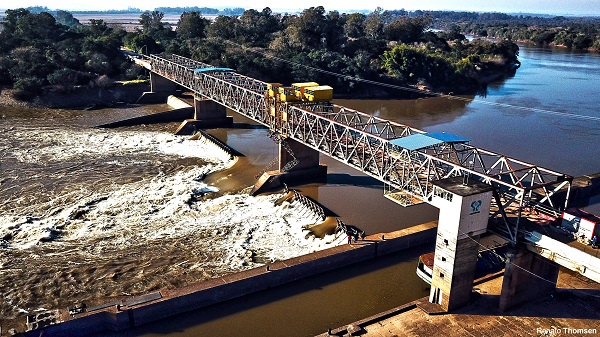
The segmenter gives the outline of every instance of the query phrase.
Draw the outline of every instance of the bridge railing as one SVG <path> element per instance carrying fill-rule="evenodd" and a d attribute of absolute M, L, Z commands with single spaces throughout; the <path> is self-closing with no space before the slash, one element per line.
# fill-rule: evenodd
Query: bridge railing
<path fill-rule="evenodd" d="M 456 176 L 466 176 L 496 187 L 497 196 L 495 200 L 497 211 L 493 212 L 491 217 L 502 217 L 507 227 L 509 226 L 506 213 L 520 212 L 523 207 L 540 208 L 539 205 L 551 205 L 545 209 L 560 209 L 562 205 L 552 204 L 552 194 L 571 183 L 568 176 L 495 153 L 465 144 L 451 144 L 445 143 L 421 150 L 411 151 L 392 144 L 385 136 L 373 134 L 366 130 L 351 126 L 333 119 L 335 111 L 323 109 L 324 104 L 320 108 L 326 112 L 313 112 L 315 107 L 288 105 L 286 115 L 286 121 L 281 125 L 286 135 L 365 173 L 389 185 L 391 193 L 397 192 L 403 194 L 404 206 L 409 205 L 416 200 L 428 200 L 433 192 L 433 181 Z M 474 158 L 477 163 L 464 164 L 470 158 Z M 501 168 L 509 166 L 520 168 L 509 170 Z M 509 232 L 516 238 L 516 232 L 509 229 Z"/>
<path fill-rule="evenodd" d="M 195 69 L 208 67 L 207 64 L 187 59 L 180 56 L 172 55 L 167 58 L 152 54 L 152 70 L 158 74 L 192 91 L 201 96 L 215 101 L 262 124 L 267 124 L 265 100 L 266 83 L 232 72 L 196 73 Z"/>
<path fill-rule="evenodd" d="M 464 143 L 444 143 L 412 151 L 393 145 L 389 140 L 425 132 L 420 130 L 327 102 L 321 103 L 280 103 L 275 108 L 278 112 L 276 124 L 267 108 L 269 99 L 266 95 L 267 83 L 230 71 L 195 73 L 194 69 L 210 67 L 210 65 L 175 55 L 163 57 L 152 55 L 152 71 L 157 73 L 193 91 L 199 95 L 215 101 L 262 124 L 273 127 L 284 136 L 290 137 L 351 166 L 385 183 L 404 194 L 422 200 L 427 200 L 433 191 L 432 182 L 449 177 L 466 175 L 496 187 L 496 202 L 498 210 L 492 217 L 500 214 L 504 217 L 505 211 L 515 211 L 519 213 L 522 208 L 542 205 L 550 209 L 560 209 L 567 204 L 557 204 L 553 197 L 556 192 L 565 188 L 569 190 L 572 177 Z"/>

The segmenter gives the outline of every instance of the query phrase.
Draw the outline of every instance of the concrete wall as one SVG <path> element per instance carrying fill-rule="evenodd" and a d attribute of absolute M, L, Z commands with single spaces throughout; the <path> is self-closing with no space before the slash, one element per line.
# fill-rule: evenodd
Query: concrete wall
<path fill-rule="evenodd" d="M 138 326 L 228 300 L 335 269 L 370 260 L 382 255 L 399 251 L 434 241 L 436 234 L 436 222 L 431 222 L 395 232 L 370 236 L 352 245 L 344 245 L 286 260 L 248 270 L 201 282 L 180 289 L 161 291 L 162 298 L 152 302 L 130 307 L 123 307 L 120 311 L 114 306 L 102 311 L 84 314 L 73 320 L 24 333 L 25 337 L 40 336 L 53 336 L 76 335 L 82 331 L 89 333 L 111 330 L 123 330 L 133 326 Z"/>
<path fill-rule="evenodd" d="M 522 247 L 510 249 L 507 255 L 507 259 L 502 288 L 499 305 L 501 311 L 505 311 L 522 303 L 542 297 L 555 290 L 559 272 L 559 265 L 543 257 L 529 251 Z"/>
<path fill-rule="evenodd" d="M 148 115 L 131 118 L 115 122 L 99 125 L 97 127 L 109 128 L 113 128 L 125 126 L 129 126 L 145 124 L 150 124 L 172 122 L 184 120 L 189 117 L 193 114 L 193 110 L 189 110 L 192 108 L 182 108 L 184 109 L 179 109 Z"/>

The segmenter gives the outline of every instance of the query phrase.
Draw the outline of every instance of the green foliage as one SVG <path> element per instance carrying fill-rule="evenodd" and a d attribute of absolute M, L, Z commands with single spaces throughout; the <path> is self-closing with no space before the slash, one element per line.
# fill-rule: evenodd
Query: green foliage
<path fill-rule="evenodd" d="M 228 16 L 218 16 L 207 29 L 206 35 L 211 38 L 220 38 L 228 40 L 233 40 L 236 36 L 235 29 L 237 18 Z"/>
<path fill-rule="evenodd" d="M 413 47 L 403 44 L 401 44 L 388 51 L 384 52 L 382 57 L 383 61 L 383 68 L 387 71 L 389 75 L 400 78 L 401 80 L 410 84 L 416 84 L 419 82 L 425 82 L 435 86 L 439 86 L 450 81 L 456 81 L 455 76 L 460 76 L 454 64 L 448 59 L 426 49 Z"/>
<path fill-rule="evenodd" d="M 248 10 L 238 17 L 220 16 L 206 26 L 194 15 L 192 21 L 187 13 L 182 16 L 176 39 L 169 41 L 165 51 L 193 58 L 217 66 L 230 67 L 241 73 L 264 80 L 286 83 L 300 81 L 314 81 L 335 86 L 336 93 L 353 92 L 367 87 L 347 78 L 356 77 L 380 81 L 383 76 L 397 84 L 412 85 L 425 84 L 433 89 L 450 89 L 454 91 L 476 90 L 484 83 L 487 75 L 513 70 L 517 63 L 518 49 L 514 43 L 508 41 L 496 44 L 479 40 L 469 43 L 458 27 L 454 27 L 447 33 L 436 34 L 428 29 L 432 23 L 432 17 L 424 13 L 414 18 L 404 11 L 385 11 L 378 9 L 366 16 L 359 13 L 341 14 L 336 11 L 326 12 L 322 6 L 307 8 L 297 15 L 273 15 L 268 7 L 262 11 Z M 345 79 L 325 74 L 308 68 L 270 59 L 261 53 L 273 54 L 290 61 L 349 76 Z M 129 37 L 128 46 L 139 51 L 140 43 Z M 141 32 L 133 33 L 139 40 L 145 35 Z M 256 53 L 243 49 L 240 45 L 253 49 Z M 149 45 L 149 37 L 144 37 L 144 44 Z M 195 28 L 198 33 L 190 34 Z"/>
<path fill-rule="evenodd" d="M 430 12 L 434 17 L 439 18 L 436 22 L 437 28 L 446 28 L 457 21 L 461 31 L 474 35 L 504 39 L 508 39 L 531 42 L 537 45 L 554 45 L 583 50 L 590 49 L 600 52 L 599 43 L 594 43 L 600 40 L 600 19 L 592 17 L 586 18 L 572 17 L 568 18 L 560 16 L 551 17 L 514 16 L 503 14 L 486 13 L 486 15 L 474 13 L 456 13 L 450 17 L 444 12 Z"/>
<path fill-rule="evenodd" d="M 403 82 L 414 85 L 423 84 L 437 88 L 452 88 L 456 91 L 477 89 L 478 86 L 486 82 L 487 77 L 507 71 L 514 70 L 517 63 L 518 47 L 513 42 L 505 41 L 497 44 L 481 40 L 476 40 L 471 43 L 458 40 L 448 52 L 403 44 L 398 45 L 383 54 L 382 59 L 382 67 L 389 75 L 399 79 Z"/>
<path fill-rule="evenodd" d="M 62 68 L 64 69 L 59 69 L 48 75 L 47 79 L 50 84 L 55 85 L 60 87 L 66 91 L 70 91 L 75 85 L 83 83 L 88 83 L 91 79 L 91 73 L 88 73 L 67 68 Z"/>
<path fill-rule="evenodd" d="M 15 82 L 13 86 L 15 90 L 14 95 L 17 99 L 25 100 L 29 100 L 36 96 L 36 95 L 40 94 L 43 84 L 44 84 L 42 80 L 36 77 L 22 77 Z"/>
<path fill-rule="evenodd" d="M 69 12 L 58 11 L 55 18 L 47 12 L 37 14 L 21 8 L 6 11 L 6 23 L 0 35 L 0 83 L 13 86 L 17 99 L 30 99 L 42 93 L 43 86 L 51 85 L 68 90 L 76 85 L 88 84 L 91 79 L 104 75 L 117 77 L 128 65 L 119 50 L 125 32 L 108 27 L 102 20 L 92 20 L 90 25 L 86 26 L 79 25 Z"/>
<path fill-rule="evenodd" d="M 359 13 L 353 13 L 347 16 L 346 21 L 343 28 L 344 30 L 344 34 L 349 38 L 354 39 L 359 38 L 365 35 L 365 25 L 366 15 Z"/>
<path fill-rule="evenodd" d="M 56 21 L 61 24 L 70 27 L 77 26 L 81 25 L 79 21 L 80 20 L 75 19 L 71 13 L 63 10 L 58 10 L 56 13 L 55 18 L 56 16 Z"/>
<path fill-rule="evenodd" d="M 326 12 L 322 6 L 308 8 L 296 15 L 273 14 L 271 9 L 238 11 L 229 10 L 239 16 L 218 16 L 212 22 L 202 17 L 199 11 L 192 9 L 181 14 L 177 30 L 163 22 L 164 13 L 159 10 L 141 13 L 139 21 L 142 28 L 130 33 L 109 26 L 102 20 L 91 20 L 89 25 L 79 25 L 69 12 L 60 11 L 54 17 L 46 12 L 37 14 L 21 9 L 7 11 L 4 29 L 0 34 L 0 83 L 13 84 L 20 98 L 29 98 L 40 93 L 43 86 L 50 85 L 68 90 L 76 85 L 89 84 L 102 87 L 111 84 L 114 77 L 133 80 L 143 78 L 144 73 L 140 68 L 129 65 L 119 51 L 121 45 L 146 55 L 163 52 L 175 53 L 218 66 L 230 67 L 244 74 L 265 80 L 286 83 L 301 81 L 313 81 L 334 86 L 337 93 L 362 91 L 369 88 L 350 78 L 391 81 L 403 85 L 426 85 L 435 90 L 450 89 L 454 91 L 477 89 L 491 73 L 503 73 L 517 64 L 518 49 L 514 43 L 507 41 L 496 43 L 481 41 L 467 42 L 461 32 L 462 26 L 454 26 L 445 33 L 437 34 L 430 30 L 433 16 L 428 12 L 384 11 L 379 8 L 367 15 L 358 13 L 342 14 L 336 11 Z M 561 36 L 573 46 L 597 46 L 600 42 L 586 38 L 575 30 L 565 34 L 556 31 L 555 39 Z M 344 78 L 327 75 L 312 69 L 268 58 L 265 54 L 275 55 L 307 66 L 326 70 L 348 76 Z M 519 34 L 518 30 L 505 27 L 507 34 Z M 539 41 L 548 41 L 548 35 L 540 32 Z M 481 24 L 480 29 L 491 29 Z"/>
<path fill-rule="evenodd" d="M 165 13 L 157 11 L 153 11 L 151 12 L 144 12 L 140 17 L 139 21 L 142 28 L 142 33 L 151 37 L 159 43 L 166 45 L 168 42 L 170 40 L 176 36 L 176 34 L 169 25 L 165 25 L 162 21 Z"/>
<path fill-rule="evenodd" d="M 428 18 L 424 17 L 410 18 L 406 16 L 400 16 L 392 22 L 385 26 L 384 32 L 388 41 L 396 41 L 404 43 L 413 43 L 421 40 L 422 35 L 426 28 L 428 28 L 431 22 Z"/>
<path fill-rule="evenodd" d="M 147 34 L 130 33 L 125 36 L 124 41 L 125 46 L 134 51 L 147 55 L 155 53 L 158 53 L 162 51 L 162 47 L 158 44 L 154 38 Z"/>
<path fill-rule="evenodd" d="M 209 20 L 203 18 L 200 13 L 201 12 L 193 11 L 191 12 L 184 12 L 179 20 L 176 32 L 178 38 L 181 39 L 200 38 L 205 36 L 205 31 L 206 27 L 210 24 Z"/>

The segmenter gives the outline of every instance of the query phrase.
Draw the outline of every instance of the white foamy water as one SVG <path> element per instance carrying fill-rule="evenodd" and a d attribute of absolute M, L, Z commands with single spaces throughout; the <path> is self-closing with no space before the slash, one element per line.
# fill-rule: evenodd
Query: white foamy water
<path fill-rule="evenodd" d="M 0 316 L 9 320 L 42 307 L 53 308 L 68 306 L 81 301 L 96 303 L 116 297 L 175 287 L 260 265 L 262 262 L 286 259 L 340 244 L 344 238 L 328 236 L 321 240 L 309 237 L 303 227 L 322 221 L 297 202 L 274 205 L 281 195 L 253 196 L 240 193 L 215 197 L 216 187 L 205 184 L 203 180 L 209 173 L 229 167 L 236 162 L 212 144 L 160 132 L 132 131 L 62 127 L 31 127 L 11 126 L 0 147 L 3 163 L 0 183 L 3 199 L 0 204 L 0 291 L 5 298 L 0 307 Z"/>

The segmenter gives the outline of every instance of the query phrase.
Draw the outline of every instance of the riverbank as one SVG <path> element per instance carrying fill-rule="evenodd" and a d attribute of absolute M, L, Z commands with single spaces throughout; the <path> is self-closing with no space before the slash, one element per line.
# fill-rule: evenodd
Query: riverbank
<path fill-rule="evenodd" d="M 115 82 L 105 87 L 79 87 L 75 88 L 70 92 L 66 92 L 50 87 L 46 88 L 41 96 L 36 97 L 30 101 L 23 101 L 15 99 L 12 95 L 13 89 L 4 88 L 0 89 L 0 106 L 19 108 L 35 108 L 64 109 L 95 109 L 116 106 L 120 104 L 136 102 L 143 92 L 149 91 L 149 83 L 145 81 L 143 82 Z"/>

